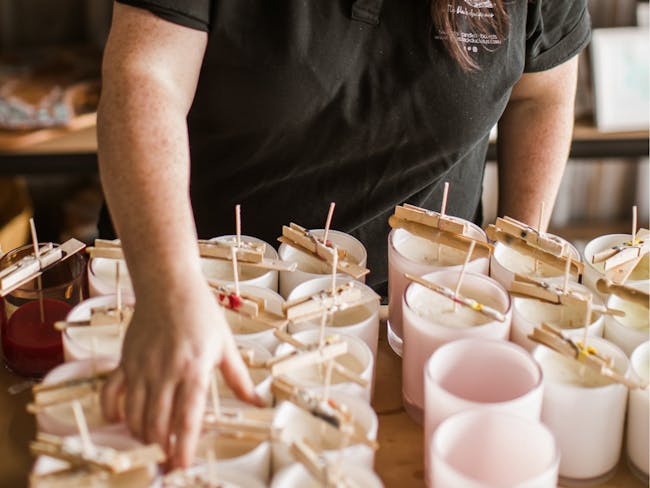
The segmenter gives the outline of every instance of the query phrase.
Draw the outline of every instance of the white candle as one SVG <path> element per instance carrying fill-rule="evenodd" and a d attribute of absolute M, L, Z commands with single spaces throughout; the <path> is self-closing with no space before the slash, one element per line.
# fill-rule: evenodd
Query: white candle
<path fill-rule="evenodd" d="M 454 313 L 453 301 L 416 283 L 409 285 L 404 296 L 403 311 L 404 339 L 404 349 L 402 371 L 402 390 L 405 409 L 414 420 L 422 423 L 422 410 L 424 406 L 424 366 L 426 361 L 437 348 L 447 343 L 462 338 L 477 337 L 506 340 L 509 334 L 511 314 L 509 296 L 499 284 L 485 275 L 470 273 L 465 273 L 459 293 L 502 312 L 505 318 L 504 322 L 494 320 L 480 313 L 459 305 Z M 455 288 L 460 273 L 456 271 L 440 271 L 423 276 L 424 279 L 451 289 Z"/>
<path fill-rule="evenodd" d="M 194 484 L 188 484 L 187 486 L 218 486 L 218 488 L 265 488 L 267 485 L 255 477 L 254 475 L 227 467 L 222 467 L 222 462 L 217 458 L 212 467 L 217 478 L 218 485 Z M 200 464 L 189 468 L 184 473 L 186 477 L 191 479 L 198 478 L 209 483 L 211 470 L 206 461 Z M 152 486 L 154 488 L 162 488 L 169 485 L 164 484 L 160 476 Z M 179 483 L 175 484 L 170 483 L 170 486 L 185 486 Z M 179 475 L 177 479 L 183 479 Z"/>
<path fill-rule="evenodd" d="M 261 442 L 253 440 L 220 436 L 218 433 L 209 432 L 201 436 L 197 448 L 196 456 L 199 461 L 207 459 L 208 451 L 212 449 L 215 457 L 218 461 L 217 473 L 220 474 L 223 468 L 246 473 L 253 476 L 266 486 L 270 480 L 271 447 L 270 442 Z"/>
<path fill-rule="evenodd" d="M 556 488 L 560 454 L 550 431 L 539 422 L 499 411 L 482 409 L 459 413 L 445 420 L 427 443 L 428 460 L 432 467 L 427 478 L 429 488 L 446 488 L 455 487 L 472 488 L 509 487 L 528 488 Z"/>
<path fill-rule="evenodd" d="M 271 484 L 271 488 L 323 488 L 322 482 L 315 479 L 312 476 L 302 464 L 295 463 L 286 467 L 276 474 L 273 479 Z M 372 470 L 351 464 L 347 460 L 343 460 L 340 465 L 341 473 L 356 486 L 366 488 L 383 488 L 383 484 L 380 479 Z"/>
<path fill-rule="evenodd" d="M 129 295 L 133 295 L 133 287 L 125 260 L 117 260 L 102 258 L 93 258 L 89 260 L 88 269 L 88 284 L 90 297 L 114 294 L 116 293 L 116 262 L 118 263 L 120 272 L 120 288 L 122 292 Z"/>
<path fill-rule="evenodd" d="M 243 284 L 257 286 L 270 289 L 274 291 L 278 291 L 278 272 L 274 270 L 268 270 L 261 268 L 252 267 L 240 262 L 239 265 L 239 282 Z M 230 284 L 234 282 L 234 278 L 232 262 L 223 260 L 209 259 L 202 259 L 201 264 L 203 272 L 206 278 L 217 283 L 221 283 Z M 265 244 L 265 250 L 264 257 L 267 259 L 278 260 L 278 255 L 275 249 L 269 244 L 264 241 L 254 237 L 241 235 L 242 242 L 247 243 Z M 237 238 L 231 235 L 227 235 L 210 239 L 214 241 L 233 241 Z"/>
<path fill-rule="evenodd" d="M 554 434 L 562 453 L 560 468 L 560 477 L 569 481 L 588 480 L 596 484 L 606 481 L 614 472 L 620 456 L 627 397 L 627 388 L 599 375 L 575 360 L 565 357 L 546 347 L 540 346 L 534 350 L 534 356 L 542 368 L 544 376 L 544 397 L 542 411 L 542 420 Z M 629 374 L 629 363 L 624 353 L 616 346 L 601 338 L 593 337 L 589 342 L 598 352 L 613 359 L 615 370 L 624 375 Z"/>
<path fill-rule="evenodd" d="M 466 253 L 451 247 L 445 246 L 411 234 L 403 229 L 393 229 L 389 235 L 388 240 L 388 262 L 389 266 L 388 281 L 389 304 L 388 339 L 393 350 L 401 357 L 403 348 L 402 315 L 402 300 L 404 292 L 409 283 L 403 274 L 407 273 L 418 276 L 440 270 L 459 271 L 466 257 Z M 467 266 L 467 271 L 482 274 L 488 274 L 489 268 L 489 260 L 485 258 L 474 257 Z M 466 223 L 468 227 L 468 237 L 487 243 L 487 237 L 481 228 L 470 222 L 461 219 L 450 217 L 454 220 Z"/>
<path fill-rule="evenodd" d="M 584 326 L 586 315 L 584 309 L 571 306 L 551 304 L 530 298 L 517 297 L 513 298 L 513 315 L 510 340 L 520 345 L 530 352 L 534 350 L 537 344 L 529 339 L 528 335 L 533 333 L 534 329 L 546 323 L 562 330 L 566 336 L 582 340 L 584 335 Z M 605 321 L 604 315 L 592 311 L 587 329 L 588 336 L 602 337 Z M 570 282 L 568 288 L 575 291 L 592 294 L 594 305 L 603 306 L 602 300 L 585 287 L 574 282 Z M 561 285 L 562 278 L 551 278 L 548 282 Z"/>
<path fill-rule="evenodd" d="M 96 486 L 101 486 L 107 488 L 140 487 L 145 486 L 150 486 L 159 471 L 157 466 L 152 462 L 145 467 L 119 474 L 114 474 L 108 479 L 101 477 Z M 91 432 L 90 436 L 94 445 L 114 448 L 119 451 L 125 451 L 142 446 L 142 444 L 125 433 L 110 432 Z M 70 464 L 64 461 L 43 455 L 38 457 L 32 470 L 32 474 L 41 476 L 70 468 Z"/>
<path fill-rule="evenodd" d="M 374 462 L 374 450 L 364 444 L 357 444 L 347 438 L 340 430 L 290 402 L 284 401 L 277 408 L 273 426 L 278 429 L 279 434 L 272 447 L 273 451 L 272 459 L 273 471 L 277 473 L 281 469 L 293 463 L 294 459 L 289 450 L 291 443 L 297 440 L 307 440 L 314 444 L 315 449 L 322 451 L 325 458 L 331 461 L 337 461 L 343 459 L 352 464 L 372 469 Z M 365 435 L 372 440 L 376 440 L 378 425 L 377 415 L 368 403 L 354 396 L 332 390 L 330 396 L 337 404 L 345 406 L 354 420 L 360 425 Z"/>
<path fill-rule="evenodd" d="M 374 360 L 371 352 L 367 345 L 358 337 L 342 334 L 336 334 L 348 344 L 348 352 L 336 358 L 335 361 L 367 381 L 368 385 L 364 388 L 357 383 L 353 383 L 335 370 L 332 373 L 330 391 L 336 391 L 351 394 L 370 402 L 374 381 Z M 288 372 L 286 376 L 303 387 L 321 392 L 324 387 L 325 374 L 320 365 L 316 364 Z M 295 339 L 307 345 L 314 345 L 319 343 L 320 330 L 315 329 L 302 331 L 293 335 Z M 296 349 L 289 344 L 283 343 L 278 346 L 275 355 L 280 356 Z"/>
<path fill-rule="evenodd" d="M 336 334 L 340 333 L 360 337 L 370 348 L 376 358 L 379 328 L 379 301 L 374 291 L 367 286 L 356 281 L 353 285 L 362 291 L 363 296 L 371 300 L 362 305 L 339 310 L 328 316 L 325 330 L 327 334 Z M 288 297 L 288 301 L 316 294 L 324 290 L 330 290 L 332 280 L 328 277 L 321 277 L 304 282 L 294 288 Z M 305 330 L 320 328 L 320 319 L 298 323 L 290 323 L 288 329 L 291 334 Z M 352 281 L 350 277 L 337 277 L 336 286 Z"/>
<path fill-rule="evenodd" d="M 255 320 L 225 308 L 226 320 L 236 338 L 256 343 L 262 346 L 269 351 L 273 352 L 279 343 L 274 334 L 274 329 L 264 325 Z M 240 286 L 241 293 L 266 300 L 265 301 L 265 310 L 281 317 L 284 315 L 282 307 L 284 300 L 279 294 L 270 289 L 257 286 L 245 285 Z"/>
<path fill-rule="evenodd" d="M 312 279 L 331 274 L 331 266 L 325 262 L 298 250 L 293 247 L 283 243 L 278 247 L 278 253 L 281 260 L 287 262 L 295 262 L 299 265 L 295 272 L 280 272 L 280 293 L 283 297 L 287 298 L 293 289 L 301 283 Z M 328 241 L 332 242 L 337 248 L 347 251 L 349 260 L 365 268 L 367 261 L 367 252 L 362 243 L 352 236 L 341 231 L 331 230 L 328 233 Z M 317 229 L 308 231 L 317 237 L 323 237 L 324 229 Z M 365 283 L 365 276 L 360 280 Z"/>
<path fill-rule="evenodd" d="M 123 338 L 127 324 L 116 325 L 96 325 L 85 327 L 74 327 L 68 328 L 63 332 L 62 339 L 65 361 L 72 361 L 92 358 L 94 356 L 107 356 L 116 360 L 120 360 Z M 69 322 L 90 320 L 92 309 L 102 307 L 114 307 L 118 304 L 116 295 L 101 295 L 81 302 L 71 310 L 66 318 Z M 135 303 L 134 296 L 125 294 L 122 299 L 122 305 L 133 307 Z"/>
<path fill-rule="evenodd" d="M 63 436 L 77 434 L 77 427 L 70 402 L 51 406 L 36 414 L 37 427 L 40 432 Z M 50 384 L 90 376 L 93 372 L 110 370 L 117 366 L 117 360 L 109 358 L 98 358 L 94 360 L 90 359 L 65 363 L 49 372 L 43 380 L 43 384 Z M 104 418 L 98 394 L 94 395 L 88 395 L 78 399 L 83 409 L 89 428 L 94 431 L 114 430 L 116 424 L 111 424 Z"/>
<path fill-rule="evenodd" d="M 650 390 L 647 386 L 642 389 L 630 390 L 629 395 L 627 422 L 627 440 L 626 445 L 627 455 L 633 470 L 645 483 L 648 478 L 650 452 L 649 448 L 650 414 Z M 647 385 L 650 380 L 650 342 L 646 341 L 635 349 L 631 357 L 632 368 L 637 378 L 643 385 Z"/>
<path fill-rule="evenodd" d="M 601 278 L 605 277 L 604 262 L 594 263 L 592 261 L 595 254 L 613 247 L 621 245 L 631 240 L 631 234 L 611 234 L 596 238 L 591 241 L 585 246 L 584 254 L 585 267 L 583 279 L 583 283 L 597 294 L 596 282 Z M 650 282 L 650 255 L 646 254 L 637 265 L 625 282 L 626 285 L 636 288 L 639 287 L 642 289 Z M 602 298 L 606 299 L 606 295 L 601 294 Z"/>
<path fill-rule="evenodd" d="M 515 274 L 532 277 L 543 278 L 560 277 L 564 275 L 564 266 L 556 267 L 550 266 L 540 261 L 535 266 L 535 259 L 530 256 L 522 254 L 510 247 L 501 243 L 497 243 L 491 258 L 490 267 L 490 276 L 499 282 L 509 291 Z M 567 246 L 569 250 L 569 255 L 574 259 L 580 261 L 581 255 L 573 245 L 561 238 L 555 236 Z M 576 276 L 572 273 L 569 280 L 576 281 Z"/>
<path fill-rule="evenodd" d="M 609 316 L 605 319 L 604 337 L 618 346 L 630 357 L 635 348 L 650 338 L 650 329 L 649 308 L 629 301 L 615 295 L 610 295 L 606 305 L 610 308 L 625 311 L 625 317 Z M 642 284 L 638 288 L 648 290 L 648 284 Z"/>

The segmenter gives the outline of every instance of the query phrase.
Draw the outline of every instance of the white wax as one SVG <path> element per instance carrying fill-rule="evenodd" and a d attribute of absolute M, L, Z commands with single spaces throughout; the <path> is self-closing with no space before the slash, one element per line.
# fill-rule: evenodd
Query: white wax
<path fill-rule="evenodd" d="M 571 306 L 551 304 L 530 298 L 518 298 L 515 302 L 515 306 L 518 312 L 529 321 L 537 324 L 546 323 L 557 328 L 566 329 L 576 329 L 584 327 L 585 323 L 585 315 L 581 309 Z M 592 324 L 600 315 L 592 312 L 589 318 L 589 324 Z"/>
<path fill-rule="evenodd" d="M 648 308 L 626 300 L 617 300 L 612 302 L 612 306 L 617 309 L 625 312 L 625 316 L 621 317 L 616 316 L 615 319 L 619 322 L 627 327 L 641 331 L 646 331 L 650 325 L 650 320 Z"/>
<path fill-rule="evenodd" d="M 129 294 L 133 294 L 133 288 L 127 266 L 125 261 L 101 258 L 92 258 L 89 264 L 89 286 L 92 296 L 112 294 L 116 292 L 116 263 L 118 263 L 120 271 L 120 289 Z"/>
<path fill-rule="evenodd" d="M 89 428 L 91 429 L 110 425 L 103 415 L 99 398 L 99 395 L 88 395 L 77 399 L 82 407 Z M 76 431 L 76 426 L 74 414 L 70 403 L 61 404 L 52 406 L 45 409 L 45 413 L 49 416 L 56 418 L 57 421 L 69 427 L 71 432 Z"/>
<path fill-rule="evenodd" d="M 433 265 L 439 267 L 454 266 L 463 263 L 466 257 L 466 253 L 454 248 L 448 246 L 440 245 L 437 243 L 408 233 L 408 237 L 400 240 L 397 249 L 401 255 L 411 260 L 421 264 Z"/>
<path fill-rule="evenodd" d="M 596 388 L 612 384 L 613 381 L 599 374 L 590 368 L 582 365 L 573 359 L 565 357 L 559 354 L 553 354 L 541 358 L 539 362 L 542 368 L 545 380 L 551 382 L 587 388 Z"/>
<path fill-rule="evenodd" d="M 325 364 L 323 366 L 317 365 L 313 365 L 303 368 L 294 370 L 286 374 L 288 377 L 302 382 L 306 382 L 324 384 L 326 367 Z M 364 372 L 364 367 L 358 359 L 350 353 L 347 353 L 337 357 L 334 361 L 340 364 L 358 375 Z M 334 370 L 331 377 L 331 385 L 349 382 L 349 380 Z"/>
<path fill-rule="evenodd" d="M 646 254 L 635 267 L 630 275 L 626 280 L 633 281 L 646 280 L 650 279 L 650 255 Z M 601 274 L 605 274 L 604 261 L 602 261 L 597 263 L 593 263 L 594 268 Z"/>
<path fill-rule="evenodd" d="M 503 246 L 499 254 L 498 259 L 499 263 L 512 273 L 528 276 L 547 277 L 554 277 L 563 275 L 563 269 L 551 266 L 539 260 L 535 269 L 535 259 L 530 256 L 522 254 L 508 246 Z"/>
<path fill-rule="evenodd" d="M 74 345 L 98 356 L 109 356 L 117 358 L 121 357 L 121 351 L 123 340 L 125 326 L 117 325 L 96 325 L 98 326 L 78 327 L 74 327 L 68 328 L 65 332 Z M 68 354 L 73 355 L 72 350 Z"/>
<path fill-rule="evenodd" d="M 223 437 L 217 434 L 209 433 L 202 436 L 199 440 L 197 448 L 197 456 L 204 459 L 208 457 L 208 452 L 212 449 L 216 459 L 220 460 L 237 458 L 246 455 L 255 449 L 261 443 L 257 441 Z"/>
<path fill-rule="evenodd" d="M 491 318 L 481 313 L 458 303 L 454 312 L 454 303 L 449 299 L 433 291 L 418 286 L 418 289 L 409 296 L 409 305 L 413 311 L 422 318 L 433 323 L 447 327 L 456 327 L 461 328 L 477 326 L 491 321 Z M 501 304 L 494 296 L 474 296 L 470 295 L 470 297 L 476 299 L 483 304 L 496 309 L 500 308 Z M 467 291 L 461 287 L 461 294 Z"/>

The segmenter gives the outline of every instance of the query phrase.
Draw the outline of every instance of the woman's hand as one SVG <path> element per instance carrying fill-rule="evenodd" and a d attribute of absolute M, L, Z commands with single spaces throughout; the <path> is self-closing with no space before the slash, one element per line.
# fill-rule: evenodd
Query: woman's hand
<path fill-rule="evenodd" d="M 113 421 L 124 418 L 132 434 L 148 443 L 157 442 L 167 451 L 172 467 L 187 466 L 191 463 L 201 428 L 210 378 L 215 365 L 219 366 L 227 383 L 242 400 L 261 406 L 262 402 L 254 390 L 254 385 L 242 360 L 222 312 L 203 278 L 199 278 L 193 283 L 187 283 L 183 288 L 188 292 L 181 296 L 171 296 L 163 290 L 156 290 L 138 298 L 134 315 L 125 337 L 121 362 L 117 370 L 112 374 L 102 392 L 102 404 L 106 417 Z M 124 414 L 118 410 L 119 398 L 122 392 L 126 393 Z"/>

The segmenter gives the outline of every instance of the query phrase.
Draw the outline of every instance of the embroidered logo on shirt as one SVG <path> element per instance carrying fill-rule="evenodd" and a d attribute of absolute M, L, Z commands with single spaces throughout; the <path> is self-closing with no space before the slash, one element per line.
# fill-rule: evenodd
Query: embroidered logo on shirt
<path fill-rule="evenodd" d="M 470 7 L 475 8 L 487 8 L 491 9 L 494 7 L 493 3 L 489 0 L 464 0 Z"/>

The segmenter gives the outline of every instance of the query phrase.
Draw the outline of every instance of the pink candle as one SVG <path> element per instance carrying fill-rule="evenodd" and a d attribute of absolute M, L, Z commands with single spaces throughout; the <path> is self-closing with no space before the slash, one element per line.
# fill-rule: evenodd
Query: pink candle
<path fill-rule="evenodd" d="M 401 356 L 403 347 L 402 312 L 402 297 L 409 282 L 404 276 L 405 273 L 419 276 L 436 271 L 444 270 L 459 271 L 465 259 L 465 252 L 446 246 L 440 246 L 436 243 L 414 235 L 402 229 L 393 229 L 389 235 L 388 240 L 388 257 L 389 267 L 388 282 L 389 304 L 388 337 L 390 345 L 397 354 Z M 468 264 L 467 271 L 483 274 L 487 274 L 489 270 L 489 260 L 485 258 L 475 258 Z M 463 220 L 453 218 L 469 225 L 468 237 L 487 243 L 487 238 L 483 230 L 474 224 Z"/>
<path fill-rule="evenodd" d="M 501 312 L 505 320 L 501 322 L 459 304 L 454 312 L 454 303 L 449 299 L 414 282 L 406 290 L 403 300 L 404 350 L 402 370 L 403 384 L 403 401 L 408 414 L 418 422 L 422 422 L 422 410 L 424 406 L 424 365 L 433 352 L 446 343 L 463 338 L 486 338 L 506 340 L 509 333 L 511 312 L 509 296 L 499 284 L 485 275 L 466 273 L 463 279 L 460 294 L 474 299 Z M 454 290 L 460 273 L 455 271 L 441 271 L 424 275 L 424 279 Z"/>

